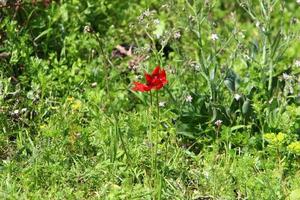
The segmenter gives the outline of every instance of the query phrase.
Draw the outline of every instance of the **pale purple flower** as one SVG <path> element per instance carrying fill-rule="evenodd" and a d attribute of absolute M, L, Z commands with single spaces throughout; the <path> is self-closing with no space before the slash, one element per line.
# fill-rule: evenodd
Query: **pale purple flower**
<path fill-rule="evenodd" d="M 221 120 L 217 120 L 215 123 L 216 126 L 219 127 L 221 126 L 223 121 Z"/>

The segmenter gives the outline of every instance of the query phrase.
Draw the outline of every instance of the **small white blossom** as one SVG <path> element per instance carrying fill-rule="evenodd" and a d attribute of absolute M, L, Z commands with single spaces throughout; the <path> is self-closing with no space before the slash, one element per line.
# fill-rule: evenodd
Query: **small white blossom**
<path fill-rule="evenodd" d="M 93 88 L 97 86 L 97 82 L 93 82 L 91 85 L 92 88 L 93 86 Z"/>
<path fill-rule="evenodd" d="M 178 31 L 174 33 L 174 39 L 179 39 L 181 37 L 181 33 Z"/>
<path fill-rule="evenodd" d="M 219 39 L 218 35 L 214 33 L 212 34 L 211 35 L 211 40 L 215 41 Z"/>
<path fill-rule="evenodd" d="M 285 73 L 283 73 L 283 79 L 287 81 L 287 80 L 291 80 L 292 78 L 292 76 Z"/>
<path fill-rule="evenodd" d="M 159 107 L 165 107 L 166 102 L 159 102 Z"/>
<path fill-rule="evenodd" d="M 300 60 L 296 60 L 295 62 L 295 66 L 298 67 L 300 67 Z M 300 3 L 300 0 L 299 1 Z"/>
<path fill-rule="evenodd" d="M 209 175 L 210 176 L 208 171 L 204 171 L 203 174 L 206 179 L 209 179 Z"/>
<path fill-rule="evenodd" d="M 235 95 L 234 93 L 234 98 L 238 101 L 241 97 L 241 95 L 236 93 Z"/>
<path fill-rule="evenodd" d="M 248 56 L 250 55 L 245 54 L 244 57 L 246 60 L 250 60 L 252 59 Z"/>
<path fill-rule="evenodd" d="M 155 33 L 155 35 L 156 39 L 160 39 L 161 35 L 160 33 Z"/>
<path fill-rule="evenodd" d="M 143 15 L 147 17 L 151 15 L 151 13 L 149 9 L 149 8 L 143 12 Z"/>
<path fill-rule="evenodd" d="M 191 66 L 194 70 L 199 71 L 200 69 L 200 65 L 196 64 L 197 63 L 192 63 Z"/>
<path fill-rule="evenodd" d="M 196 71 L 200 71 L 200 65 L 196 64 L 194 67 L 194 68 Z"/>
<path fill-rule="evenodd" d="M 295 1 L 299 4 L 300 4 L 300 0 Z"/>
<path fill-rule="evenodd" d="M 241 38 L 245 38 L 245 35 L 241 32 L 238 33 Z"/>
<path fill-rule="evenodd" d="M 89 26 L 85 26 L 84 29 L 84 33 L 91 33 L 92 32 L 92 28 Z"/>
<path fill-rule="evenodd" d="M 258 20 L 255 25 L 258 29 L 260 26 L 260 22 Z"/>
<path fill-rule="evenodd" d="M 158 19 L 156 19 L 152 22 L 157 25 L 161 23 L 160 22 Z"/>
<path fill-rule="evenodd" d="M 142 75 L 136 75 L 135 78 L 139 80 L 142 79 Z"/>
<path fill-rule="evenodd" d="M 185 101 L 191 103 L 193 98 L 191 97 L 193 96 L 189 95 L 187 97 L 186 95 Z"/>
<path fill-rule="evenodd" d="M 223 121 L 221 120 L 217 120 L 215 123 L 216 126 L 219 127 L 221 126 Z"/>
<path fill-rule="evenodd" d="M 14 109 L 13 114 L 18 115 L 19 114 L 19 110 L 15 110 Z"/>

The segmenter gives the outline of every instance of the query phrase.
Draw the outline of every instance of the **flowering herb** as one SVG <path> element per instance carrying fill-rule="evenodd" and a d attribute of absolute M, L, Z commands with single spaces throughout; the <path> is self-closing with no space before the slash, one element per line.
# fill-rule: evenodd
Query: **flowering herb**
<path fill-rule="evenodd" d="M 145 84 L 138 82 L 134 82 L 135 87 L 131 89 L 135 91 L 145 92 L 155 89 L 153 90 L 158 90 L 162 88 L 168 82 L 166 78 L 166 74 L 165 70 L 160 68 L 160 66 L 157 66 L 153 71 L 151 75 L 147 73 L 145 73 L 146 83 L 147 84 Z"/>

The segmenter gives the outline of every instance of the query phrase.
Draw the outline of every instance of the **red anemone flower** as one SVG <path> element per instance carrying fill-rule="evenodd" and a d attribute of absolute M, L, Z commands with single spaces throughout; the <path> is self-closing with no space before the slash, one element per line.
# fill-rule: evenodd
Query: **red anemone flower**
<path fill-rule="evenodd" d="M 160 66 L 157 66 L 153 71 L 151 75 L 147 73 L 145 73 L 146 83 L 147 84 L 145 84 L 138 82 L 134 82 L 135 87 L 133 88 L 132 89 L 132 90 L 137 91 L 145 92 L 149 91 L 153 89 L 158 90 L 160 89 L 168 82 L 166 78 L 166 74 L 165 70 L 160 68 Z"/>

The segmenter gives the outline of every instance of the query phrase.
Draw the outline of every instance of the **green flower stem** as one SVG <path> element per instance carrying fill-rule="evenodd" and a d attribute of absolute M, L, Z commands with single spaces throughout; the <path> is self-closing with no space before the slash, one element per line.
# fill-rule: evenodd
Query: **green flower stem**
<path fill-rule="evenodd" d="M 156 115 L 157 113 L 156 120 L 157 124 L 156 125 L 156 132 L 154 140 L 155 141 L 154 148 L 154 164 L 155 174 L 157 177 L 157 154 L 158 150 L 159 136 L 158 138 L 159 131 L 159 127 L 160 121 L 159 123 L 160 118 L 159 101 L 159 95 L 157 90 L 156 93 L 156 103 L 157 111 Z"/>
<path fill-rule="evenodd" d="M 162 185 L 161 175 L 159 174 L 158 165 L 158 161 L 157 157 L 158 151 L 159 139 L 159 135 L 160 117 L 159 99 L 159 92 L 157 89 L 156 94 L 156 99 L 157 115 L 156 120 L 157 124 L 156 127 L 155 144 L 155 151 L 154 149 L 155 155 L 155 178 L 156 184 L 155 184 L 157 188 L 155 190 L 155 199 L 161 199 L 161 187 L 162 189 L 161 183 Z"/>

